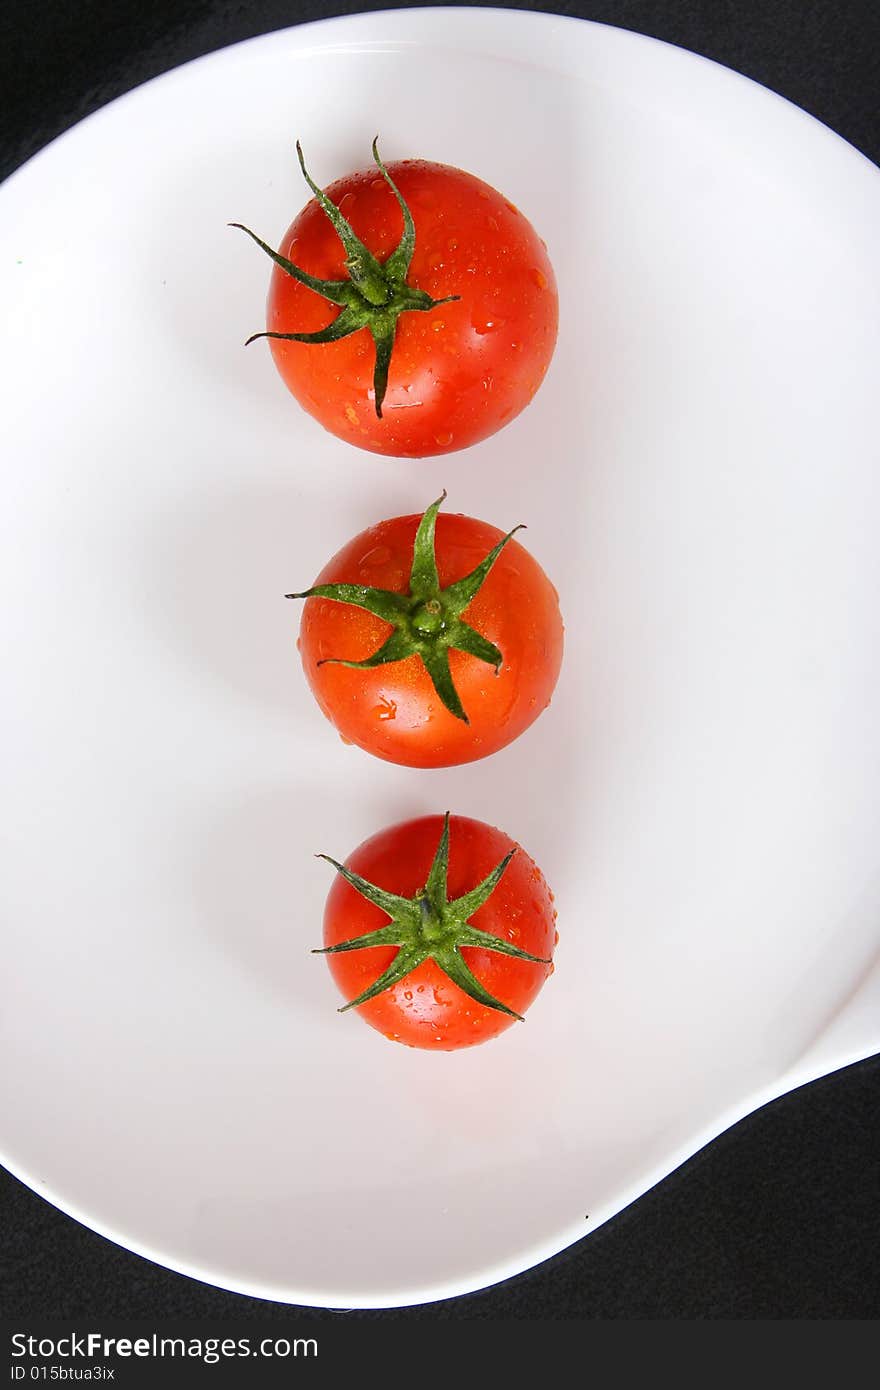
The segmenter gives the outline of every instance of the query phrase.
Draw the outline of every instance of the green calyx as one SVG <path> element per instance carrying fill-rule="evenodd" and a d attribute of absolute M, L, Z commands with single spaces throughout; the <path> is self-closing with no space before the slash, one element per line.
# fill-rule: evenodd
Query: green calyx
<path fill-rule="evenodd" d="M 382 910 L 391 919 L 387 925 L 344 942 L 314 952 L 320 954 L 340 953 L 379 945 L 398 947 L 397 954 L 384 972 L 367 989 L 339 1009 L 340 1013 L 361 1005 L 399 983 L 428 958 L 434 961 L 453 983 L 476 1002 L 520 1020 L 522 1016 L 486 991 L 460 954 L 462 947 L 478 947 L 538 964 L 550 964 L 549 959 L 537 957 L 470 925 L 469 919 L 488 901 L 516 851 L 512 849 L 483 881 L 461 897 L 449 903 L 447 896 L 447 880 L 449 849 L 449 812 L 445 815 L 442 833 L 425 886 L 411 899 L 378 888 L 328 856 L 322 855 L 359 894 Z"/>
<path fill-rule="evenodd" d="M 381 419 L 398 319 L 404 311 L 428 311 L 461 297 L 455 294 L 438 300 L 406 283 L 415 245 L 415 228 L 410 211 L 379 156 L 376 136 L 371 147 L 374 161 L 397 201 L 403 216 L 404 231 L 399 244 L 384 262 L 380 262 L 359 239 L 344 216 L 312 179 L 307 171 L 299 141 L 296 148 L 303 176 L 338 235 L 346 254 L 345 266 L 350 278 L 342 281 L 323 280 L 309 274 L 275 251 L 245 226 L 236 222 L 230 225 L 247 233 L 281 270 L 340 308 L 338 316 L 324 329 L 309 333 L 262 332 L 251 336 L 246 344 L 263 337 L 314 344 L 335 342 L 365 328 L 370 331 L 375 344 L 374 391 L 376 415 Z"/>
<path fill-rule="evenodd" d="M 423 663 L 436 692 L 447 710 L 465 723 L 469 722 L 451 675 L 449 650 L 460 650 L 493 666 L 497 676 L 504 659 L 500 649 L 464 621 L 462 614 L 477 595 L 499 555 L 521 525 L 502 538 L 479 565 L 466 576 L 444 589 L 440 588 L 435 551 L 436 514 L 446 497 L 446 491 L 422 515 L 415 538 L 408 594 L 349 583 L 319 584 L 303 592 L 285 595 L 291 599 L 319 597 L 363 608 L 391 625 L 393 631 L 370 657 L 358 661 L 328 658 L 318 664 L 337 664 L 354 669 L 369 669 L 417 656 Z"/>

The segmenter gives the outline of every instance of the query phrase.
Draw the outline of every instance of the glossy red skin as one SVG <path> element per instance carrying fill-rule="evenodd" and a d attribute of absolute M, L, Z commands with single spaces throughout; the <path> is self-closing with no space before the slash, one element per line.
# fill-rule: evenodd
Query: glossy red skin
<path fill-rule="evenodd" d="M 461 300 L 429 311 L 410 311 L 400 315 L 382 418 L 376 417 L 373 387 L 374 345 L 366 328 L 337 343 L 318 345 L 269 340 L 276 366 L 297 401 L 331 433 L 366 450 L 396 456 L 422 457 L 462 450 L 494 433 L 528 405 L 546 373 L 557 337 L 558 301 L 555 279 L 545 246 L 527 219 L 496 190 L 464 171 L 436 163 L 408 160 L 387 166 L 410 208 L 416 229 L 416 246 L 407 282 L 438 299 L 457 293 Z M 338 180 L 325 191 L 380 262 L 395 249 L 404 230 L 400 208 L 375 166 Z M 313 199 L 290 226 L 279 248 L 281 254 L 320 279 L 347 279 L 342 246 L 325 213 Z M 314 332 L 336 318 L 337 308 L 274 266 L 268 295 L 267 330 L 277 332 Z"/>
<path fill-rule="evenodd" d="M 473 1000 L 428 959 L 400 983 L 357 1009 L 363 1019 L 391 1040 L 420 1048 L 450 1051 L 488 1041 L 518 1021 Z M 536 955 L 551 960 L 557 937 L 553 896 L 538 866 L 520 847 L 488 901 L 471 919 L 473 925 Z M 360 845 L 345 862 L 352 871 L 390 891 L 412 897 L 424 886 L 443 828 L 443 816 L 428 816 L 386 828 Z M 507 834 L 475 819 L 451 816 L 448 899 L 459 897 L 485 878 L 516 843 Z M 493 996 L 523 1015 L 554 967 L 503 956 L 489 950 L 462 948 L 462 958 Z M 324 918 L 324 946 L 335 945 L 388 923 L 387 916 L 337 876 L 328 896 Z M 353 999 L 375 981 L 397 953 L 394 947 L 372 947 L 325 957 L 335 981 L 345 998 Z"/>
<path fill-rule="evenodd" d="M 514 539 L 504 548 L 475 599 L 464 612 L 465 620 L 501 650 L 504 660 L 497 677 L 492 666 L 460 651 L 450 652 L 450 669 L 469 722 L 458 719 L 441 704 L 421 660 L 416 656 L 370 670 L 356 670 L 333 664 L 317 665 L 323 659 L 363 660 L 377 650 L 392 629 L 383 620 L 350 605 L 316 597 L 305 601 L 299 643 L 303 669 L 320 708 L 347 741 L 384 760 L 414 767 L 442 767 L 478 760 L 509 744 L 531 725 L 549 703 L 559 675 L 563 651 L 563 626 L 556 590 L 534 558 Z M 357 535 L 323 569 L 315 583 L 348 582 L 407 592 L 419 515 L 386 520 Z M 470 573 L 504 534 L 486 523 L 460 515 L 442 513 L 437 517 L 435 546 L 440 584 L 444 587 Z"/>

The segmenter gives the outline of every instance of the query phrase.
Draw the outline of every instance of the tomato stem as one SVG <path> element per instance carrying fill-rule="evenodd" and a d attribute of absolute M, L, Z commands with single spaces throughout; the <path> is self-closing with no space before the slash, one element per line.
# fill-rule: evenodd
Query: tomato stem
<path fill-rule="evenodd" d="M 404 226 L 400 242 L 383 263 L 378 260 L 358 237 L 343 214 L 313 180 L 306 167 L 300 141 L 295 144 L 301 171 L 315 198 L 333 226 L 345 251 L 346 280 L 325 280 L 311 275 L 277 252 L 241 223 L 228 224 L 250 236 L 283 272 L 341 308 L 339 314 L 320 331 L 306 333 L 266 331 L 252 334 L 245 344 L 264 338 L 319 345 L 337 341 L 366 328 L 374 340 L 375 356 L 373 387 L 376 416 L 381 419 L 398 322 L 402 313 L 412 311 L 426 312 L 460 298 L 457 294 L 436 299 L 406 282 L 415 246 L 415 227 L 410 210 L 379 155 L 377 135 L 372 144 L 373 159 L 401 209 Z"/>
<path fill-rule="evenodd" d="M 340 1008 L 339 1013 L 357 1007 L 398 984 L 422 962 L 430 958 L 460 988 L 476 1002 L 522 1021 L 522 1016 L 488 992 L 461 956 L 461 947 L 477 947 L 538 964 L 550 964 L 549 958 L 540 958 L 471 925 L 469 919 L 488 901 L 517 850 L 513 848 L 482 882 L 450 903 L 447 891 L 449 848 L 449 815 L 447 811 L 438 845 L 425 886 L 411 898 L 396 895 L 370 883 L 330 857 L 321 854 L 360 895 L 391 918 L 387 925 L 335 945 L 315 950 L 315 954 L 333 954 L 382 945 L 396 946 L 399 950 L 387 968 L 366 990 Z"/>
<path fill-rule="evenodd" d="M 424 512 L 415 535 L 408 593 L 403 593 L 347 583 L 318 584 L 303 592 L 285 595 L 290 599 L 323 598 L 365 609 L 392 626 L 392 632 L 372 655 L 362 660 L 325 657 L 317 665 L 336 664 L 353 669 L 369 669 L 414 657 L 420 658 L 442 703 L 456 718 L 469 723 L 451 674 L 449 651 L 459 650 L 493 666 L 497 676 L 504 662 L 501 650 L 465 621 L 463 615 L 479 592 L 502 551 L 522 525 L 513 528 L 468 575 L 443 589 L 440 584 L 435 553 L 436 518 L 447 495 L 445 490 Z"/>

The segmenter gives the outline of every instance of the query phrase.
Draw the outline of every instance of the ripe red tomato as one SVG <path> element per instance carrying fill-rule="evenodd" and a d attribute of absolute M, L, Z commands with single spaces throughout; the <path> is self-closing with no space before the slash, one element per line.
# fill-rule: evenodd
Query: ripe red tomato
<path fill-rule="evenodd" d="M 413 220 L 414 248 L 402 283 L 425 301 L 405 307 L 391 327 L 390 369 L 379 418 L 374 377 L 377 349 L 369 327 L 323 344 L 269 338 L 275 363 L 286 384 L 301 405 L 331 433 L 366 450 L 396 456 L 419 457 L 458 451 L 486 438 L 516 416 L 532 399 L 547 371 L 557 337 L 558 299 L 554 275 L 545 246 L 526 217 L 497 190 L 461 169 L 422 160 L 389 163 L 387 170 Z M 337 180 L 325 192 L 381 268 L 391 266 L 404 234 L 405 211 L 377 164 Z M 338 284 L 352 275 L 352 258 L 322 206 L 314 198 L 293 221 L 275 253 L 322 281 Z M 267 299 L 268 334 L 316 334 L 352 311 L 339 297 L 332 303 L 275 263 Z M 379 328 L 388 335 L 379 305 Z M 357 296 L 354 308 L 362 311 L 365 303 Z"/>
<path fill-rule="evenodd" d="M 421 517 L 412 515 L 383 521 L 356 536 L 326 564 L 312 589 L 290 597 L 306 597 L 298 642 L 304 671 L 319 706 L 344 739 L 387 761 L 415 767 L 440 767 L 470 762 L 493 753 L 518 737 L 548 706 L 559 675 L 563 650 L 563 627 L 556 590 L 540 566 L 524 548 L 489 524 L 463 515 L 437 514 L 442 497 Z M 457 617 L 462 587 L 467 598 L 484 569 L 485 576 Z M 433 561 L 435 586 L 424 586 Z M 325 596 L 330 590 L 344 599 Z"/>
<path fill-rule="evenodd" d="M 557 938 L 553 896 L 539 868 L 507 834 L 471 818 L 429 816 L 386 828 L 360 845 L 342 866 L 334 863 L 339 872 L 327 898 L 324 920 L 324 948 L 331 973 L 351 1008 L 391 1040 L 426 1049 L 453 1050 L 483 1042 L 507 1029 L 530 1006 L 553 969 L 551 958 Z M 352 946 L 353 941 L 370 933 L 379 933 L 380 942 Z M 388 985 L 362 1003 L 357 999 L 371 992 L 384 975 Z M 422 953 L 422 960 L 409 970 L 406 966 Z M 461 984 L 450 978 L 449 970 L 460 976 Z"/>

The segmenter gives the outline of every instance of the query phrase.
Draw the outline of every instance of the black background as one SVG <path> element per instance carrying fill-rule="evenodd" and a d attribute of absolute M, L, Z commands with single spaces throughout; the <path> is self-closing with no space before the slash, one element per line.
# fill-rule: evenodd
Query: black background
<path fill-rule="evenodd" d="M 880 1057 L 801 1089 L 742 1122 L 588 1239 L 538 1269 L 481 1294 L 410 1310 L 348 1314 L 367 1319 L 426 1318 L 880 1318 Z M 0 135 L 0 176 L 5 176 L 63 129 L 126 90 L 182 62 L 249 36 L 299 22 L 394 5 L 320 4 L 294 0 L 155 0 L 142 6 L 121 0 L 5 0 L 0 9 L 0 85 L 4 106 Z M 699 52 L 762 82 L 819 118 L 876 162 L 880 162 L 880 5 L 871 0 L 608 0 L 529 6 L 627 27 Z M 286 1307 L 227 1293 L 170 1273 L 105 1241 L 58 1212 L 0 1169 L 0 1310 L 8 1317 L 106 1317 L 292 1320 Z M 338 1314 L 309 1310 L 309 1317 L 338 1318 Z"/>

